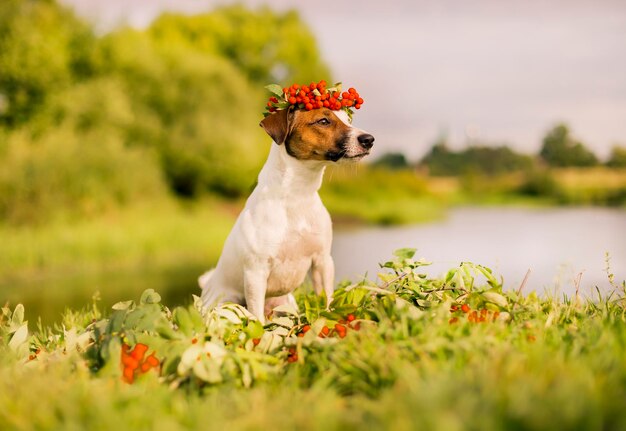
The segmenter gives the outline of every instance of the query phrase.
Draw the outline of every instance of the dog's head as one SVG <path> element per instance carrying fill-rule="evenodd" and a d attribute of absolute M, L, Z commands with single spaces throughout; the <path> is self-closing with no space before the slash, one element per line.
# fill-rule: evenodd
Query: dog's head
<path fill-rule="evenodd" d="M 288 109 L 281 110 L 266 117 L 260 124 L 272 139 L 279 145 L 285 145 L 286 150 L 289 155 L 299 160 L 311 160 L 336 162 L 346 160 L 354 161 L 359 160 L 368 154 L 373 145 L 374 137 L 370 134 L 351 125 L 347 115 L 344 111 L 335 111 L 324 108 L 307 111 Z"/>

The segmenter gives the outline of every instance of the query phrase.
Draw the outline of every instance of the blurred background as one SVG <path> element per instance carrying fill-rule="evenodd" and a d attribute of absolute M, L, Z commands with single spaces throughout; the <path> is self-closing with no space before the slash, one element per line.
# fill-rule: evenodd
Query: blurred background
<path fill-rule="evenodd" d="M 321 194 L 335 221 L 334 255 L 339 279 L 375 278 L 378 267 L 398 247 L 415 247 L 418 255 L 434 263 L 428 270 L 433 276 L 466 260 L 484 264 L 503 276 L 506 287 L 517 289 L 528 275 L 524 289 L 554 294 L 611 290 L 626 274 L 626 6 L 622 1 L 512 2 L 485 0 L 470 3 L 458 1 L 337 2 L 162 0 L 1 0 L 0 15 L 0 302 L 23 302 L 31 319 L 54 320 L 64 308 L 85 306 L 96 293 L 106 305 L 132 297 L 152 286 L 172 305 L 189 301 L 199 274 L 216 263 L 223 242 L 252 187 L 271 142 L 258 126 L 267 96 L 264 85 L 340 81 L 357 89 L 366 102 L 355 116 L 355 124 L 377 136 L 372 158 L 361 166 L 328 170 Z"/>

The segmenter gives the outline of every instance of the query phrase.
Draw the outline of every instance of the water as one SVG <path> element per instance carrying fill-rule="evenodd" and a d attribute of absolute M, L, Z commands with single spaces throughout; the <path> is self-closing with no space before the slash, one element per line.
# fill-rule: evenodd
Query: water
<path fill-rule="evenodd" d="M 609 290 L 605 254 L 609 253 L 611 270 L 619 281 L 626 279 L 626 211 L 617 209 L 595 208 L 566 208 L 534 209 L 506 208 L 463 208 L 450 211 L 447 219 L 439 222 L 414 226 L 386 228 L 365 228 L 336 232 L 333 247 L 338 279 L 346 278 L 355 279 L 367 271 L 371 277 L 380 270 L 377 264 L 390 259 L 393 250 L 404 247 L 418 248 L 416 255 L 434 263 L 425 270 L 431 275 L 439 275 L 463 261 L 469 261 L 486 265 L 504 277 L 505 287 L 518 288 L 529 269 L 531 270 L 525 290 L 535 290 L 539 293 L 556 291 L 570 294 L 575 291 L 574 279 L 582 271 L 581 292 L 588 293 L 597 286 L 604 291 Z"/>
<path fill-rule="evenodd" d="M 531 272 L 525 291 L 535 290 L 539 292 L 557 290 L 571 294 L 574 290 L 574 277 L 582 271 L 581 292 L 589 294 L 595 285 L 605 292 L 610 289 L 605 270 L 605 252 L 611 255 L 611 268 L 618 280 L 626 280 L 626 211 L 600 208 L 538 209 L 498 208 L 467 208 L 452 210 L 446 220 L 422 225 L 385 228 L 375 227 L 364 227 L 336 230 L 334 237 L 333 252 L 336 268 L 337 280 L 348 278 L 358 280 L 366 273 L 373 279 L 379 270 L 378 263 L 391 259 L 393 250 L 404 247 L 418 248 L 417 256 L 434 262 L 426 271 L 434 277 L 464 261 L 470 261 L 488 266 L 503 276 L 506 287 L 517 289 L 529 268 Z M 111 273 L 79 274 L 22 280 L 6 280 L 0 283 L 0 302 L 25 303 L 27 319 L 35 322 L 40 315 L 45 324 L 58 322 L 64 308 L 81 308 L 89 305 L 94 294 L 99 291 L 102 309 L 118 301 L 137 298 L 144 289 L 153 288 L 163 295 L 163 302 L 170 306 L 190 303 L 192 294 L 200 294 L 195 280 L 207 267 L 205 262 L 180 262 L 164 267 L 149 267 Z"/>

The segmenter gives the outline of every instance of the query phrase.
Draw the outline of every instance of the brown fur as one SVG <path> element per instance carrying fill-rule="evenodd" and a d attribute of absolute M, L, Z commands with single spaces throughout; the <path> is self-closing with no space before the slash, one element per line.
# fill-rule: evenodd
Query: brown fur
<path fill-rule="evenodd" d="M 350 127 L 345 124 L 329 109 L 324 108 L 307 111 L 291 111 L 283 110 L 266 117 L 260 124 L 277 144 L 285 144 L 288 154 L 300 160 L 337 160 L 344 149 L 342 145 L 350 134 Z M 326 119 L 330 124 L 319 124 L 321 119 Z"/>

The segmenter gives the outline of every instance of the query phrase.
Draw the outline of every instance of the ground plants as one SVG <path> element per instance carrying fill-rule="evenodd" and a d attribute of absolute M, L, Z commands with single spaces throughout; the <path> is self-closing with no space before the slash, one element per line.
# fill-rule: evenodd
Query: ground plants
<path fill-rule="evenodd" d="M 425 275 L 426 262 L 413 259 L 414 249 L 401 249 L 383 267 L 378 283 L 367 280 L 339 285 L 330 308 L 324 307 L 325 300 L 303 288 L 298 297 L 299 310 L 282 306 L 264 326 L 238 305 L 228 304 L 203 313 L 197 299 L 190 306 L 171 309 L 162 304 L 159 294 L 148 288 L 138 301 L 119 302 L 105 315 L 95 304 L 79 312 L 67 312 L 61 324 L 29 331 L 22 305 L 2 308 L 0 324 L 0 429 L 19 429 L 73 427 L 104 429 L 120 424 L 136 428 L 264 429 L 283 426 L 307 429 L 383 428 L 480 429 L 615 429 L 626 427 L 626 420 L 621 413 L 626 393 L 626 340 L 623 288 L 608 277 L 614 293 L 592 299 L 543 297 L 517 289 L 504 291 L 501 280 L 482 265 L 465 262 L 438 279 Z"/>

